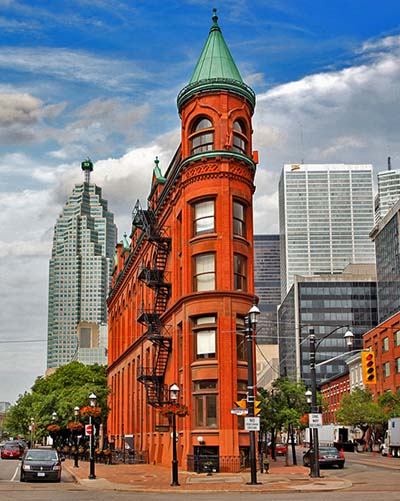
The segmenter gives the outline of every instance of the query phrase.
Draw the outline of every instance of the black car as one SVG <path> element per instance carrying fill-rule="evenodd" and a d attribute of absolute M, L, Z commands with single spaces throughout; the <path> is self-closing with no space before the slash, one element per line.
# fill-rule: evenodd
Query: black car
<path fill-rule="evenodd" d="M 61 462 L 64 458 L 60 458 L 57 451 L 53 449 L 28 449 L 25 453 L 22 459 L 20 473 L 20 481 L 22 482 L 30 480 L 39 480 L 60 482 L 61 478 Z"/>
<path fill-rule="evenodd" d="M 318 459 L 320 467 L 329 466 L 336 466 L 340 469 L 344 467 L 345 461 L 345 457 L 343 452 L 338 450 L 334 447 L 328 447 L 321 446 L 319 449 L 319 454 Z M 303 465 L 309 467 L 311 463 L 312 459 L 313 449 L 310 449 L 304 453 L 303 458 Z"/>

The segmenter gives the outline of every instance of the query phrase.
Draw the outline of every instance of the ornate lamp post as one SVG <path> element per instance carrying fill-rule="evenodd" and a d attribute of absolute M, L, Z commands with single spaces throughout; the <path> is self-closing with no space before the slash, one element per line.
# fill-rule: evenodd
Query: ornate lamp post
<path fill-rule="evenodd" d="M 176 432 L 176 412 L 172 412 L 172 443 L 173 441 L 172 448 L 173 455 L 172 462 L 172 479 L 171 486 L 179 486 L 178 477 L 178 469 L 177 450 L 176 443 L 177 439 Z M 170 386 L 169 390 L 170 402 L 173 404 L 177 404 L 180 389 L 178 385 L 174 383 Z"/>
<path fill-rule="evenodd" d="M 76 468 L 80 467 L 78 462 L 79 458 L 78 445 L 78 428 L 76 428 L 74 432 L 75 444 L 74 463 L 74 467 Z M 74 408 L 74 412 L 75 422 L 77 425 L 78 421 L 80 409 L 79 406 L 75 406 Z"/>
<path fill-rule="evenodd" d="M 96 478 L 95 473 L 95 460 L 94 453 L 95 455 L 94 446 L 94 433 L 93 418 L 92 413 L 90 413 L 89 418 L 89 424 L 91 429 L 90 440 L 90 470 L 88 478 L 90 479 L 94 479 Z M 96 395 L 92 392 L 89 396 L 89 400 L 90 406 L 93 411 L 96 406 L 96 399 L 97 399 Z"/>
<path fill-rule="evenodd" d="M 247 398 L 248 416 L 250 417 L 254 417 L 254 405 L 255 401 L 254 380 L 253 357 L 253 344 L 256 327 L 260 310 L 254 303 L 246 318 L 246 344 L 247 348 L 248 370 Z M 255 431 L 250 431 L 250 459 L 251 479 L 249 483 L 251 485 L 256 485 L 257 483 L 256 445 L 255 435 Z"/>
<path fill-rule="evenodd" d="M 30 422 L 30 447 L 33 448 L 34 448 L 33 437 L 33 435 L 35 427 L 35 422 L 33 417 L 31 417 Z"/>
<path fill-rule="evenodd" d="M 314 329 L 310 329 L 309 333 L 310 345 L 310 376 L 311 380 L 312 406 L 311 413 L 318 413 L 316 381 L 316 352 L 322 341 L 340 329 L 346 326 L 339 326 L 320 339 L 316 343 L 316 337 L 314 333 Z M 312 431 L 312 440 L 313 444 L 310 476 L 313 478 L 320 478 L 319 457 L 319 451 L 318 428 L 313 426 Z M 350 350 L 353 344 L 354 335 L 348 327 L 344 337 L 349 350 Z"/>

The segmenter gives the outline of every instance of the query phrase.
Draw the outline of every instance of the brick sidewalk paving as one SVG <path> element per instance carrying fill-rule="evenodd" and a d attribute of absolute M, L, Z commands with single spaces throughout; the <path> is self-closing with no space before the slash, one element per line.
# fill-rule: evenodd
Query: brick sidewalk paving
<path fill-rule="evenodd" d="M 81 485 L 92 488 L 118 490 L 149 491 L 174 491 L 178 490 L 191 491 L 213 491 L 217 490 L 230 491 L 255 491 L 260 492 L 283 491 L 312 491 L 319 490 L 326 491 L 346 488 L 352 486 L 349 481 L 336 478 L 324 473 L 322 478 L 312 480 L 309 476 L 309 469 L 302 466 L 285 466 L 283 461 L 272 462 L 269 474 L 257 473 L 258 485 L 248 485 L 247 483 L 250 479 L 250 471 L 232 474 L 224 473 L 219 473 L 209 476 L 205 474 L 200 474 L 179 470 L 179 480 L 180 486 L 171 487 L 171 469 L 164 466 L 143 464 L 124 464 L 108 465 L 96 462 L 95 468 L 96 480 L 88 480 L 89 470 L 89 462 L 79 462 L 79 468 L 73 468 L 73 460 L 66 460 L 64 464 L 67 469 Z"/>

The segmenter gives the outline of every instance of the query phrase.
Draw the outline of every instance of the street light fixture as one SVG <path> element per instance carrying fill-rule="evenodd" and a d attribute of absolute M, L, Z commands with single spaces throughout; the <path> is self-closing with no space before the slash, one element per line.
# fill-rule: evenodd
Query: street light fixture
<path fill-rule="evenodd" d="M 314 414 L 318 413 L 316 379 L 316 352 L 322 341 L 340 329 L 346 326 L 339 326 L 324 336 L 316 343 L 316 337 L 313 329 L 310 329 L 309 333 L 310 347 L 310 375 L 311 381 L 312 405 L 311 412 Z M 320 478 L 319 457 L 318 427 L 312 427 L 312 440 L 313 446 L 312 451 L 310 476 L 313 478 Z M 354 336 L 347 325 L 347 329 L 344 338 L 349 350 L 350 350 L 353 344 Z"/>
<path fill-rule="evenodd" d="M 94 433 L 93 418 L 92 413 L 90 413 L 89 418 L 89 423 L 91 431 L 90 436 L 90 472 L 88 478 L 90 479 L 94 479 L 96 478 L 95 473 L 95 469 L 94 446 Z M 92 392 L 89 396 L 89 400 L 90 406 L 92 407 L 92 411 L 96 406 L 96 402 L 97 398 L 95 394 Z"/>
<path fill-rule="evenodd" d="M 173 441 L 172 448 L 173 453 L 172 464 L 172 479 L 171 486 L 179 486 L 178 475 L 178 468 L 177 451 L 176 442 L 177 438 L 176 433 L 176 412 L 172 412 L 172 443 Z M 179 394 L 180 390 L 179 386 L 175 383 L 170 386 L 169 391 L 170 403 L 177 404 Z"/>
<path fill-rule="evenodd" d="M 35 426 L 35 422 L 33 417 L 31 417 L 30 422 L 31 422 L 30 427 L 30 447 L 34 449 L 33 436 Z"/>
<path fill-rule="evenodd" d="M 78 428 L 76 428 L 75 431 L 75 444 L 74 463 L 74 467 L 77 468 L 79 467 L 79 461 L 78 442 Z M 75 406 L 74 409 L 75 423 L 78 423 L 78 421 L 80 410 L 79 406 Z"/>
<path fill-rule="evenodd" d="M 255 392 L 254 385 L 253 353 L 253 342 L 257 324 L 258 318 L 260 311 L 256 304 L 254 304 L 250 309 L 246 318 L 246 341 L 248 365 L 247 403 L 248 411 L 248 417 L 254 417 Z M 249 485 L 257 485 L 256 443 L 255 438 L 255 430 L 249 430 L 250 438 L 250 461 L 251 477 Z"/>

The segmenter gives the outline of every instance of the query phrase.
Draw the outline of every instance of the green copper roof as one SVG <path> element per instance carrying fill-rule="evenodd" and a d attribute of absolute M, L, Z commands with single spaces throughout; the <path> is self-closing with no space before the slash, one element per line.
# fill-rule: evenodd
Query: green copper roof
<path fill-rule="evenodd" d="M 216 9 L 214 9 L 214 14 L 212 18 L 213 24 L 210 30 L 209 35 L 196 66 L 192 77 L 188 85 L 207 79 L 220 78 L 225 78 L 237 81 L 243 83 L 241 76 L 229 50 L 224 39 L 220 28 L 217 23 L 218 18 L 216 14 Z"/>
<path fill-rule="evenodd" d="M 178 96 L 178 108 L 195 94 L 202 92 L 209 92 L 222 89 L 237 93 L 247 98 L 253 107 L 255 106 L 255 95 L 251 88 L 244 83 L 237 67 L 227 46 L 217 22 L 218 18 L 214 9 L 212 18 L 213 22 L 206 42 L 196 66 L 192 77 L 188 85 L 182 90 Z"/>

